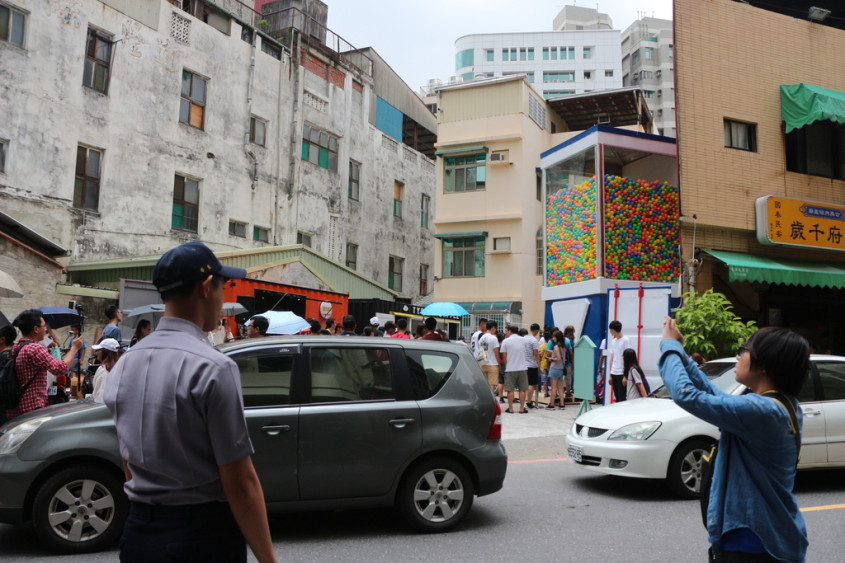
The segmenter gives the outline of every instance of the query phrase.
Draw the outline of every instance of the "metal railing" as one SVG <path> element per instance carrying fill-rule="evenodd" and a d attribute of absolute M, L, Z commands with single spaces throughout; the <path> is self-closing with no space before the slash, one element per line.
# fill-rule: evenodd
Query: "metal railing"
<path fill-rule="evenodd" d="M 293 52 L 295 47 L 295 35 L 290 31 L 294 29 L 299 31 L 299 36 L 304 46 L 316 48 L 325 53 L 338 59 L 368 76 L 372 76 L 373 70 L 373 63 L 372 59 L 318 21 L 296 8 L 288 8 L 283 10 L 263 13 L 257 25 L 258 29 L 279 40 Z"/>
<path fill-rule="evenodd" d="M 296 34 L 291 30 L 298 30 L 303 46 L 317 49 L 372 77 L 373 72 L 373 63 L 372 59 L 318 21 L 295 7 L 261 13 L 254 10 L 253 6 L 239 0 L 214 0 L 207 3 L 228 13 L 245 23 L 268 35 L 279 42 L 293 53 L 295 48 Z M 194 0 L 199 3 L 205 0 Z"/>

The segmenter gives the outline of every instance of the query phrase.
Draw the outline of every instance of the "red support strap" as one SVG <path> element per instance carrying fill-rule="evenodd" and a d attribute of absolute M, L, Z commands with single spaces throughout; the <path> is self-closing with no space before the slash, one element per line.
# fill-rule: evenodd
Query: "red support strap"
<path fill-rule="evenodd" d="M 643 318 L 642 313 L 644 297 L 644 288 L 641 282 L 638 291 L 638 313 L 637 336 L 637 358 L 639 362 L 641 355 L 641 334 L 643 326 L 642 319 Z"/>

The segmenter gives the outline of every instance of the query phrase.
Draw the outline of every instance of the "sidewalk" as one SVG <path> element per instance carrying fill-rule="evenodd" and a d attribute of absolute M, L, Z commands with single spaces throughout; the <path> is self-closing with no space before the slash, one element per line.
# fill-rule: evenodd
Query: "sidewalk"
<path fill-rule="evenodd" d="M 528 409 L 528 414 L 519 414 L 519 405 L 514 404 L 514 414 L 503 412 L 507 407 L 507 403 L 500 403 L 502 410 L 502 440 L 510 440 L 530 438 L 537 438 L 555 436 L 562 436 L 568 433 L 581 405 L 581 401 L 576 402 L 568 402 L 565 409 L 545 410 L 546 402 L 539 403 L 539 408 Z M 549 401 L 542 397 L 541 401 Z M 596 404 L 591 408 L 599 408 Z"/>

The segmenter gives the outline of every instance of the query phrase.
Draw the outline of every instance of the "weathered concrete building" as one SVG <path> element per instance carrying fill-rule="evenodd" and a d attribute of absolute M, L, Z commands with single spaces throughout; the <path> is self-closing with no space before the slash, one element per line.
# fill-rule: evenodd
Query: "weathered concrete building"
<path fill-rule="evenodd" d="M 50 1 L 0 0 L 0 10 L 9 12 L 10 30 L 0 43 L 0 210 L 69 251 L 64 263 L 154 255 L 187 240 L 202 240 L 217 251 L 302 244 L 393 289 L 400 298 L 416 301 L 431 284 L 419 277 L 434 260 L 429 221 L 435 184 L 433 154 L 435 119 L 413 93 L 402 97 L 395 74 L 384 72 L 387 94 L 376 95 L 378 56 L 355 49 L 297 8 L 265 6 L 263 15 L 235 0 L 174 2 L 155 0 L 139 3 L 111 0 Z"/>

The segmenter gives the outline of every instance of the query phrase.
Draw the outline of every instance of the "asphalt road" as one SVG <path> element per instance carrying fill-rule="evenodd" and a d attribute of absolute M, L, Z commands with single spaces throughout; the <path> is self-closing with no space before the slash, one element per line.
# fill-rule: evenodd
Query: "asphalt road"
<path fill-rule="evenodd" d="M 523 559 L 555 559 L 582 563 L 601 562 L 705 561 L 707 542 L 696 502 L 677 500 L 657 481 L 633 480 L 597 475 L 579 469 L 565 460 L 563 438 L 577 409 L 568 407 L 566 411 L 535 411 L 528 415 L 504 414 L 504 438 L 511 462 L 503 491 L 478 499 L 464 523 L 450 534 L 422 535 L 409 533 L 391 510 L 380 510 L 299 514 L 271 518 L 271 529 L 279 560 L 297 562 L 326 561 L 409 561 Z M 800 507 L 816 509 L 805 513 L 810 535 L 809 561 L 837 561 L 845 550 L 845 536 L 840 532 L 845 510 L 845 471 L 805 472 L 799 475 L 797 494 Z M 31 530 L 0 525 L 0 552 L 3 562 L 46 560 L 82 562 L 117 561 L 117 551 L 73 557 L 51 555 L 40 547 Z"/>

